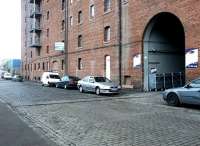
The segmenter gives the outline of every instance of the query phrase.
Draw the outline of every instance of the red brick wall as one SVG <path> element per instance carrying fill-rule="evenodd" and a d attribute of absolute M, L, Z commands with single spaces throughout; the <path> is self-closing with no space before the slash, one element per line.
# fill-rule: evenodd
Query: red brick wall
<path fill-rule="evenodd" d="M 69 5 L 69 16 L 73 16 L 73 26 L 69 26 L 69 33 L 68 50 L 69 54 L 68 63 L 69 63 L 68 68 L 70 74 L 80 76 L 78 77 L 83 77 L 87 75 L 104 75 L 105 72 L 104 67 L 104 59 L 105 55 L 111 55 L 111 79 L 117 81 L 119 80 L 118 43 L 119 34 L 118 27 L 119 18 L 118 20 L 118 0 L 111 0 L 111 11 L 104 14 L 103 0 L 83 0 L 81 1 L 73 1 L 73 3 Z M 185 31 L 185 48 L 200 48 L 200 8 L 199 10 L 200 1 L 196 0 L 150 0 L 152 1 L 142 0 L 138 1 L 134 0 L 127 0 L 127 3 L 123 1 L 122 8 L 122 27 L 123 25 L 122 34 L 123 39 L 122 54 L 122 83 L 133 85 L 133 87 L 142 89 L 143 85 L 143 67 L 139 68 L 133 68 L 133 56 L 137 54 L 143 54 L 143 35 L 146 27 L 150 20 L 156 15 L 162 12 L 169 12 L 177 16 L 182 23 Z M 27 50 L 28 58 L 29 62 L 36 63 L 45 61 L 45 62 L 49 61 L 51 66 L 53 61 L 56 60 L 61 63 L 61 61 L 64 57 L 61 52 L 54 51 L 54 42 L 64 40 L 64 32 L 61 31 L 61 23 L 64 18 L 64 12 L 61 8 L 61 1 L 52 0 L 47 3 L 46 1 L 41 5 L 42 9 L 42 18 L 41 20 L 42 32 L 41 36 L 42 40 L 41 56 L 36 58 L 35 49 Z M 187 69 L 186 74 L 187 80 L 194 79 L 200 75 L 200 66 L 196 69 Z M 104 43 L 104 27 L 109 25 L 111 28 L 111 41 L 107 44 Z M 89 19 L 89 7 L 92 2 L 95 7 L 95 15 L 94 19 Z M 83 48 L 78 48 L 78 35 L 83 35 Z M 78 25 L 78 13 L 81 9 L 83 16 L 83 22 Z M 83 68 L 78 71 L 78 58 L 82 58 Z M 31 76 L 40 76 L 42 71 L 33 71 Z M 46 28 L 50 29 L 49 38 L 46 37 Z M 50 11 L 50 16 L 49 20 L 46 20 L 47 11 Z M 33 58 L 30 60 L 30 51 L 33 50 Z M 49 54 L 46 53 L 46 46 L 49 45 Z M 23 60 L 25 58 L 22 54 Z M 199 62 L 200 64 L 200 57 Z"/>
<path fill-rule="evenodd" d="M 178 17 L 182 23 L 184 27 L 185 33 L 185 47 L 188 48 L 199 48 L 200 46 L 200 9 L 198 8 L 200 4 L 200 1 L 196 0 L 180 0 L 182 1 L 176 0 L 172 1 L 170 0 L 162 1 L 164 0 L 159 0 L 145 1 L 147 0 L 135 1 L 136 0 L 131 1 L 129 0 L 125 7 L 126 7 L 128 8 L 127 12 L 130 19 L 126 20 L 128 21 L 126 25 L 128 30 L 128 37 L 127 39 L 130 44 L 127 58 L 131 58 L 132 54 L 142 53 L 143 47 L 142 40 L 143 42 L 143 36 L 145 28 L 150 20 L 156 15 L 161 12 L 168 12 L 172 13 Z M 131 76 L 131 81 L 136 87 L 135 83 L 139 84 L 140 82 L 141 84 L 140 88 L 141 87 L 143 82 L 142 68 L 140 69 L 133 69 L 132 65 L 132 61 L 130 59 L 129 64 L 128 70 L 125 70 L 126 74 Z M 187 69 L 186 74 L 187 81 L 188 80 L 190 80 L 200 76 L 200 67 L 196 69 Z M 199 64 L 200 62 L 200 57 L 199 59 Z"/>
<path fill-rule="evenodd" d="M 85 0 L 83 1 L 75 1 L 69 5 L 70 9 L 69 10 L 69 16 L 73 16 L 73 26 L 69 26 L 69 72 L 80 77 L 83 77 L 87 75 L 104 75 L 105 70 L 104 69 L 104 59 L 106 55 L 111 56 L 111 78 L 118 82 L 118 76 L 119 72 L 118 67 L 119 67 L 118 60 L 118 21 L 118 16 L 117 1 L 112 0 L 111 5 L 111 11 L 108 13 L 104 13 L 104 5 L 103 7 L 104 2 L 97 0 L 92 0 L 95 7 L 95 17 L 91 20 L 89 16 L 89 12 L 90 0 Z M 104 27 L 109 26 L 111 27 L 111 39 L 109 43 L 104 43 Z M 83 39 L 83 47 L 78 49 L 78 35 L 82 35 Z M 83 14 L 83 22 L 80 24 L 78 24 L 78 12 L 81 10 Z M 78 58 L 82 58 L 83 64 L 83 69 L 78 71 Z"/>

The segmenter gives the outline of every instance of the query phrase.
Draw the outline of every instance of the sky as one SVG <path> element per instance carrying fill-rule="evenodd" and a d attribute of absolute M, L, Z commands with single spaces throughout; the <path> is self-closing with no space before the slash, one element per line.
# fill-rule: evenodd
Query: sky
<path fill-rule="evenodd" d="M 0 59 L 6 59 L 17 58 L 21 58 L 21 16 L 21 0 L 2 0 L 0 6 L 0 48 Z"/>

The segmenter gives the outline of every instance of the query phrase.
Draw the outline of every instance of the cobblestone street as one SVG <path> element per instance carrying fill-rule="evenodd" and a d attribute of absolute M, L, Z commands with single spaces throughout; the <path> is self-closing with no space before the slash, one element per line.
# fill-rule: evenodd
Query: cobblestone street
<path fill-rule="evenodd" d="M 160 92 L 144 93 L 138 93 L 131 91 L 122 91 L 121 95 L 109 96 L 98 96 L 88 93 L 82 94 L 75 90 L 66 90 L 54 88 L 44 87 L 36 83 L 27 82 L 21 83 L 6 81 L 0 81 L 0 97 L 3 102 L 8 104 L 19 116 L 24 121 L 38 133 L 55 142 L 60 146 L 166 146 L 170 145 L 175 146 L 200 146 L 200 111 L 198 107 L 187 106 L 185 105 L 181 107 L 170 107 L 163 101 Z"/>

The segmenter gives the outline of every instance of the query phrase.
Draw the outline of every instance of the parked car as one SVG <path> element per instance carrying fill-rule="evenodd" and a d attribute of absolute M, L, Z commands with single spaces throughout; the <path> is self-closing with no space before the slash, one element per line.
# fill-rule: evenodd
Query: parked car
<path fill-rule="evenodd" d="M 188 104 L 193 104 L 200 105 L 200 78 L 197 79 L 187 84 L 183 87 L 171 89 L 165 90 L 163 93 L 163 99 L 170 105 L 175 106 L 179 106 L 177 105 L 185 103 Z"/>
<path fill-rule="evenodd" d="M 23 82 L 23 76 L 19 75 L 14 75 L 12 78 L 13 81 Z"/>
<path fill-rule="evenodd" d="M 12 78 L 12 77 L 11 73 L 6 72 L 6 74 L 5 72 L 3 78 L 7 80 L 11 80 Z"/>
<path fill-rule="evenodd" d="M 56 72 L 44 72 L 42 75 L 41 80 L 43 87 L 44 85 L 49 86 L 55 86 L 57 82 L 61 81 L 60 80 L 60 77 L 58 73 Z"/>
<path fill-rule="evenodd" d="M 3 71 L 2 70 L 1 75 L 2 80 L 4 78 L 4 74 L 7 72 Z"/>
<path fill-rule="evenodd" d="M 78 81 L 77 87 L 78 86 L 80 92 L 84 92 L 87 91 L 96 93 L 98 95 L 102 93 L 103 94 L 119 93 L 119 91 L 121 87 L 117 84 L 113 82 L 105 77 L 95 76 L 97 77 L 93 76 L 87 76 L 82 79 L 83 80 Z"/>
<path fill-rule="evenodd" d="M 62 80 L 56 83 L 56 88 L 65 88 L 63 89 L 72 88 L 77 88 L 77 84 L 80 79 L 78 77 L 65 75 L 66 76 L 64 76 L 60 79 Z"/>

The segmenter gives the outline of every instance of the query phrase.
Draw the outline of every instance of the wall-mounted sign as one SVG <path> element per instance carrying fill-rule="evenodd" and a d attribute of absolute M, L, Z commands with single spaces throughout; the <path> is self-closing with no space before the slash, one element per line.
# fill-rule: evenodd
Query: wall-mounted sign
<path fill-rule="evenodd" d="M 157 68 L 151 68 L 150 70 L 151 74 L 153 74 L 157 73 Z"/>
<path fill-rule="evenodd" d="M 134 56 L 133 59 L 133 67 L 136 68 L 140 68 L 141 66 L 141 54 L 138 54 Z"/>
<path fill-rule="evenodd" d="M 58 51 L 64 51 L 64 42 L 55 42 L 55 50 Z"/>
<path fill-rule="evenodd" d="M 191 49 L 186 49 L 186 58 L 185 56 L 186 60 L 185 62 L 186 68 L 197 68 L 198 66 L 198 48 L 189 48 Z"/>

